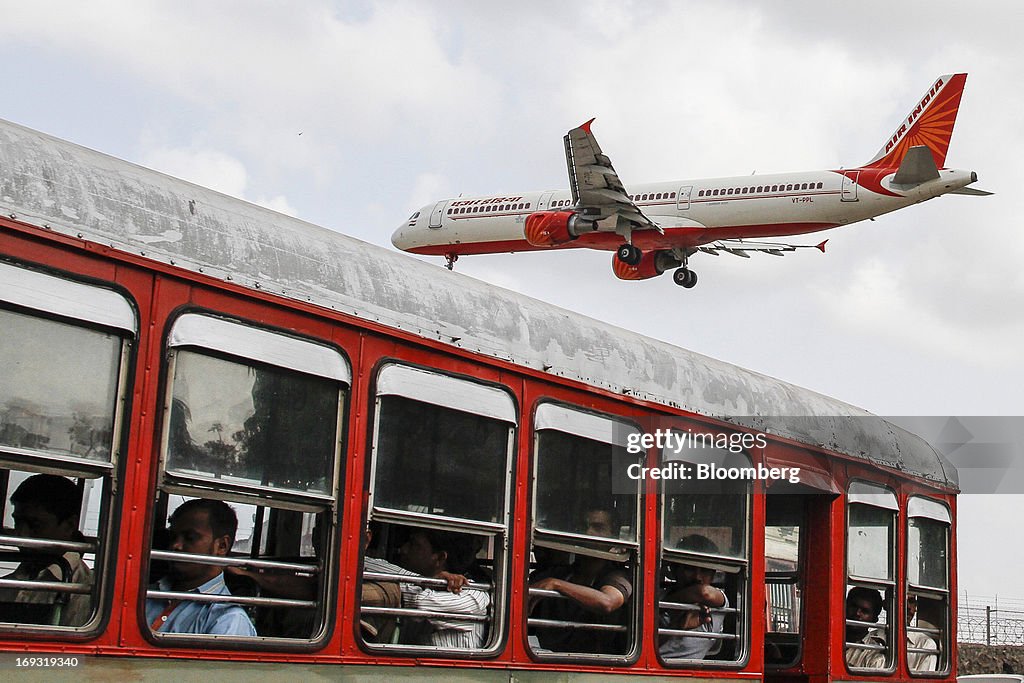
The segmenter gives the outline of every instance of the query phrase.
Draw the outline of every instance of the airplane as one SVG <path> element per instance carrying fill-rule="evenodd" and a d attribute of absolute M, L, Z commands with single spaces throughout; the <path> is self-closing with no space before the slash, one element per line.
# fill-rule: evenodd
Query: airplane
<path fill-rule="evenodd" d="M 644 280 L 673 269 L 674 283 L 691 289 L 698 280 L 688 261 L 696 254 L 729 254 L 749 258 L 751 251 L 780 256 L 800 249 L 815 248 L 824 253 L 827 240 L 813 245 L 764 242 L 759 239 L 814 233 L 876 217 L 945 194 L 984 196 L 992 193 L 969 187 L 979 179 L 975 172 L 945 168 L 945 161 L 967 74 L 941 75 L 925 92 L 872 159 L 859 168 L 651 183 L 625 187 L 591 131 L 593 119 L 569 131 L 564 140 L 570 189 L 444 199 L 421 207 L 391 237 L 396 248 L 412 253 L 445 256 L 449 270 L 460 255 L 574 248 L 616 251 L 611 263 L 614 274 L 622 280 Z"/>

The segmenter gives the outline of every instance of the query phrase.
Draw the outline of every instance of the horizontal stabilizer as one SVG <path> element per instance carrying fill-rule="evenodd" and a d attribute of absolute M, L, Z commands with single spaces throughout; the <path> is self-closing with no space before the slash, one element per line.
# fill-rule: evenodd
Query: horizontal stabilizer
<path fill-rule="evenodd" d="M 824 253 L 827 240 L 815 245 L 797 245 L 782 243 L 753 241 L 738 239 L 734 240 L 720 240 L 697 247 L 699 251 L 717 256 L 721 251 L 749 259 L 749 252 L 756 252 L 765 253 L 776 256 L 783 256 L 785 252 L 793 252 L 799 249 L 808 248 L 815 248 Z"/>
<path fill-rule="evenodd" d="M 965 187 L 949 192 L 949 194 L 955 194 L 973 196 L 990 196 L 994 193 L 987 191 L 968 187 Z"/>
<path fill-rule="evenodd" d="M 931 152 L 926 146 L 914 146 L 907 151 L 892 182 L 901 185 L 916 185 L 939 178 L 939 172 Z"/>

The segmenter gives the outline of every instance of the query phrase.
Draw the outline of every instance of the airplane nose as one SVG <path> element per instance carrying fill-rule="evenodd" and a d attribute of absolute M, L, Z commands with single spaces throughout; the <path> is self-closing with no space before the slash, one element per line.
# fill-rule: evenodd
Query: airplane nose
<path fill-rule="evenodd" d="M 400 250 L 405 250 L 409 245 L 409 241 L 406 233 L 407 225 L 404 224 L 395 230 L 391 237 L 391 241 L 394 247 Z"/>

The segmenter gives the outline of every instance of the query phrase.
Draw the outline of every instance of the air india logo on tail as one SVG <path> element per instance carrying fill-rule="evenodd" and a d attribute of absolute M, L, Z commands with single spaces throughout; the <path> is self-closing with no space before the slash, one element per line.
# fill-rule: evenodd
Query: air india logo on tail
<path fill-rule="evenodd" d="M 931 151 L 937 167 L 943 168 L 966 79 L 966 73 L 939 77 L 901 123 L 880 152 L 867 166 L 877 168 L 897 168 L 909 149 L 916 146 L 926 146 Z"/>
<path fill-rule="evenodd" d="M 944 80 L 940 77 L 909 116 L 893 137 L 887 144 L 886 149 L 886 154 L 890 151 L 904 135 L 908 129 L 915 122 L 944 84 Z"/>

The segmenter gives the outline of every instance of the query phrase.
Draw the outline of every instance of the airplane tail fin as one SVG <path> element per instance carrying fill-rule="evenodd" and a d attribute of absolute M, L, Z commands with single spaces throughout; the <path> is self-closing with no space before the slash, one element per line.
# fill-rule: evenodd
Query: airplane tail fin
<path fill-rule="evenodd" d="M 930 151 L 936 168 L 943 169 L 967 75 L 963 73 L 940 76 L 904 119 L 872 160 L 865 164 L 864 168 L 899 168 L 913 147 L 925 147 Z"/>

